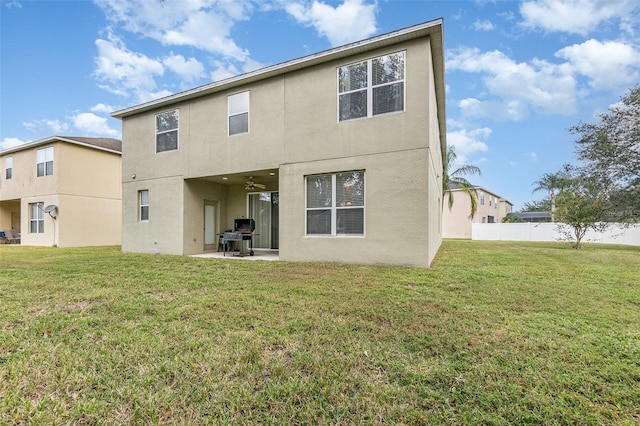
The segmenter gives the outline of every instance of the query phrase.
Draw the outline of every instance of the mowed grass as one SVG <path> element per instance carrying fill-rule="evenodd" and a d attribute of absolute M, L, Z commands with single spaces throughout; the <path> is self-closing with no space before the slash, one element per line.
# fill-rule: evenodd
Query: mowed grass
<path fill-rule="evenodd" d="M 119 248 L 60 249 L 0 246 L 0 424 L 479 424 L 640 424 L 640 248 L 589 244 L 580 252 L 563 243 L 525 243 L 445 241 L 431 269 L 314 263 L 254 262 L 121 253 Z"/>

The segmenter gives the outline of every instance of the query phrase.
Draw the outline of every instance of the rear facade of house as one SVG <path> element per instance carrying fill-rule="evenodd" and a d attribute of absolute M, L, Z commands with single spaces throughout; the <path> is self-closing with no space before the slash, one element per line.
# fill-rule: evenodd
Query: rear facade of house
<path fill-rule="evenodd" d="M 123 128 L 123 251 L 188 255 L 219 249 L 220 234 L 233 228 L 236 218 L 254 219 L 253 250 L 278 250 L 281 260 L 429 266 L 441 244 L 441 178 L 445 139 L 444 69 L 441 19 L 343 46 L 115 112 L 113 116 L 121 119 Z"/>
<path fill-rule="evenodd" d="M 2 170 L 0 181 L 0 231 L 13 231 L 23 245 L 71 247 L 86 246 L 117 245 L 121 244 L 121 140 L 109 138 L 92 138 L 65 136 L 54 136 L 0 152 L 0 163 Z M 6 241 L 18 242 L 17 238 Z"/>

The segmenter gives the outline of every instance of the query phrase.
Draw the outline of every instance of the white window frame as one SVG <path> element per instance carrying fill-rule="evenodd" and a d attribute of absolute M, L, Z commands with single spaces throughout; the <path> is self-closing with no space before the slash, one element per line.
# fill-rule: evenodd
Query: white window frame
<path fill-rule="evenodd" d="M 12 179 L 12 168 L 13 170 L 12 164 L 13 162 L 13 158 L 14 157 L 10 156 L 5 158 L 5 179 L 8 180 Z"/>
<path fill-rule="evenodd" d="M 366 175 L 365 170 L 349 170 L 340 172 L 317 174 L 306 176 L 304 181 L 305 187 L 305 236 L 310 237 L 364 237 L 366 228 Z M 363 202 L 362 206 L 337 206 L 337 191 L 336 189 L 337 175 L 343 173 L 351 173 L 358 172 L 362 173 L 362 178 L 364 187 Z M 307 197 L 307 182 L 309 178 L 319 177 L 317 176 L 331 176 L 332 194 L 331 206 L 317 207 L 307 207 L 308 198 Z M 352 209 L 362 210 L 363 214 L 362 223 L 362 233 L 337 233 L 337 216 L 338 211 Z M 331 215 L 331 232 L 328 234 L 310 234 L 308 231 L 308 211 L 321 211 L 329 210 Z"/>
<path fill-rule="evenodd" d="M 143 190 L 138 190 L 138 220 L 141 222 L 148 222 L 150 215 L 150 208 L 149 189 Z M 146 197 L 147 199 L 145 204 L 143 201 L 143 193 L 146 193 Z M 144 208 L 146 208 L 146 218 L 144 218 Z"/>
<path fill-rule="evenodd" d="M 371 118 L 375 116 L 406 112 L 406 96 L 407 92 L 406 81 L 407 69 L 406 50 L 393 52 L 353 63 L 340 66 L 336 68 L 337 112 L 337 123 L 367 118 Z M 396 54 L 403 54 L 404 66 L 402 79 L 394 80 L 395 81 L 374 85 L 373 82 L 373 60 Z M 391 111 L 382 113 L 374 114 L 374 89 L 399 83 L 403 84 L 403 106 L 402 110 Z M 362 91 L 366 91 L 367 97 L 367 115 L 362 117 L 346 118 L 341 120 L 340 115 L 340 101 L 341 95 L 346 95 Z M 340 69 L 346 67 L 354 66 L 363 63 L 367 63 L 367 84 L 365 88 L 358 88 L 351 90 L 340 92 Z"/>
<path fill-rule="evenodd" d="M 155 150 L 156 154 L 164 152 L 176 151 L 179 147 L 179 110 L 178 108 L 170 110 L 164 111 L 154 115 L 155 137 Z M 158 150 L 158 136 L 167 134 L 176 132 L 176 144 L 175 148 L 169 149 Z M 176 121 L 176 127 L 164 130 L 159 130 L 158 125 L 158 117 L 164 114 L 174 114 L 174 112 L 177 116 Z"/>
<path fill-rule="evenodd" d="M 250 132 L 250 91 L 244 91 L 242 92 L 236 93 L 228 96 L 228 116 L 227 120 L 228 130 L 228 136 L 232 136 L 246 134 Z M 231 118 L 243 115 L 246 114 L 247 118 L 247 130 L 231 134 Z M 232 103 L 234 103 L 234 100 L 239 100 L 241 104 L 239 108 L 232 111 Z M 246 101 L 246 107 L 243 105 Z M 246 100 L 244 99 L 246 96 Z"/>
<path fill-rule="evenodd" d="M 30 223 L 29 229 L 29 233 L 34 234 L 40 234 L 44 233 L 44 202 L 37 202 L 35 203 L 29 203 L 29 219 Z M 34 229 L 34 223 L 35 225 L 35 232 Z M 35 212 L 35 217 L 33 216 Z"/>
<path fill-rule="evenodd" d="M 49 176 L 53 175 L 54 167 L 54 147 L 47 147 L 36 151 L 37 162 L 36 167 L 36 176 L 38 177 Z M 40 170 L 40 165 L 42 165 L 42 173 Z"/>

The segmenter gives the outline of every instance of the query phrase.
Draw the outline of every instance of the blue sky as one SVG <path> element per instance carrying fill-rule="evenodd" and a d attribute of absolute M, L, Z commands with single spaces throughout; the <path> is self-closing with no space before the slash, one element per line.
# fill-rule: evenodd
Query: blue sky
<path fill-rule="evenodd" d="M 543 173 L 557 171 L 563 163 L 574 162 L 574 136 L 567 129 L 582 121 L 590 121 L 640 83 L 640 1 L 557 0 L 524 1 L 336 0 L 98 0 L 62 1 L 0 0 L 0 150 L 54 135 L 121 137 L 121 123 L 108 115 L 113 111 L 241 73 L 438 18 L 444 18 L 447 97 L 447 143 L 455 146 L 459 159 L 479 166 L 484 173 L 471 181 L 513 202 L 517 211 L 525 202 L 544 197 L 543 193 L 532 194 L 533 184 Z"/>

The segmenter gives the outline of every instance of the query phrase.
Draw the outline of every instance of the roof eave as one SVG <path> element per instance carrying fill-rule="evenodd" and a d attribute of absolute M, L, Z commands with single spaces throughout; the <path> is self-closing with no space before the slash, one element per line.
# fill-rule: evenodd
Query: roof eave
<path fill-rule="evenodd" d="M 122 155 L 121 151 L 111 149 L 95 145 L 89 144 L 65 137 L 55 136 L 51 136 L 46 138 L 26 143 L 15 147 L 0 151 L 0 155 L 6 155 L 17 152 L 52 143 L 59 142 L 64 142 L 99 150 L 117 154 Z"/>

